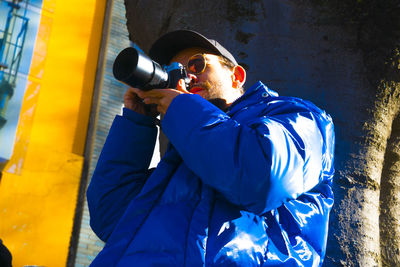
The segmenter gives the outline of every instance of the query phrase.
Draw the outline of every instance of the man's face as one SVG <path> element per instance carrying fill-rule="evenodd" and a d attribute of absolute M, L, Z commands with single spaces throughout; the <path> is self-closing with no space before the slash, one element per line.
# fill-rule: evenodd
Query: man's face
<path fill-rule="evenodd" d="M 194 74 L 192 81 L 189 88 L 186 89 L 192 93 L 197 94 L 210 101 L 210 102 L 219 101 L 225 101 L 229 105 L 238 98 L 242 94 L 240 89 L 233 86 L 234 71 L 222 64 L 218 56 L 209 53 L 205 50 L 201 48 L 189 48 L 179 52 L 179 53 L 172 58 L 171 62 L 178 62 L 187 68 L 189 74 L 191 74 L 187 67 L 187 63 L 190 57 L 197 54 L 205 54 L 207 64 L 205 70 L 199 74 Z"/>

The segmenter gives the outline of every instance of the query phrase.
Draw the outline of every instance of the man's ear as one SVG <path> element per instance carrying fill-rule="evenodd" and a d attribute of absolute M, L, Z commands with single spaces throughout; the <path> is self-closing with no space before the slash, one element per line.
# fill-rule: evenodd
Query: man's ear
<path fill-rule="evenodd" d="M 233 69 L 231 79 L 232 77 L 232 87 L 238 89 L 242 87 L 245 82 L 246 78 L 246 73 L 245 69 L 241 66 L 240 65 L 236 65 Z"/>

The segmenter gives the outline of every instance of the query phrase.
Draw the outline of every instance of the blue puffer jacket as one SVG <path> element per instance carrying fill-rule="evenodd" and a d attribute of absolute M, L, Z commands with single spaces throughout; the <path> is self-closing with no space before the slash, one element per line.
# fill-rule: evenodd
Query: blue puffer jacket
<path fill-rule="evenodd" d="M 87 192 L 92 228 L 106 244 L 91 266 L 321 266 L 325 252 L 328 228 L 329 213 L 333 204 L 332 190 L 334 138 L 333 126 L 330 116 L 309 102 L 289 97 L 281 97 L 258 82 L 231 106 L 227 114 L 197 95 L 180 95 L 173 100 L 162 122 L 162 127 L 171 144 L 165 155 L 154 171 L 148 169 L 155 143 L 157 132 L 153 119 L 125 110 L 123 116 L 116 116 Z"/>

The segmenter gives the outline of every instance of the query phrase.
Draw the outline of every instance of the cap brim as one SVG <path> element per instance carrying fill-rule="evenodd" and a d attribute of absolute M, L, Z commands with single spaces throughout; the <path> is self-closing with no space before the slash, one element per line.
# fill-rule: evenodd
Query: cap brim
<path fill-rule="evenodd" d="M 159 38 L 152 46 L 149 51 L 149 56 L 155 61 L 161 64 L 169 64 L 170 60 L 179 52 L 187 48 L 194 47 L 198 47 L 203 48 L 212 53 L 219 55 L 225 56 L 234 63 L 237 64 L 236 60 L 234 58 L 228 51 L 215 41 L 207 39 L 206 37 L 194 31 L 186 30 L 178 30 L 166 34 Z"/>

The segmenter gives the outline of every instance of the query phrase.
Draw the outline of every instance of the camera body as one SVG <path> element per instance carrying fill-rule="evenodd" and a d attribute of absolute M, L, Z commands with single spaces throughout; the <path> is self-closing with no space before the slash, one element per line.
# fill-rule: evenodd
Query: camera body
<path fill-rule="evenodd" d="M 132 47 L 128 47 L 121 51 L 116 58 L 113 65 L 113 74 L 116 79 L 130 86 L 144 90 L 171 88 L 176 88 L 179 80 L 184 79 L 187 86 L 189 85 L 190 79 L 187 74 L 186 70 L 182 64 L 175 62 L 167 66 L 162 67 L 156 62 L 152 60 L 145 54 Z"/>

